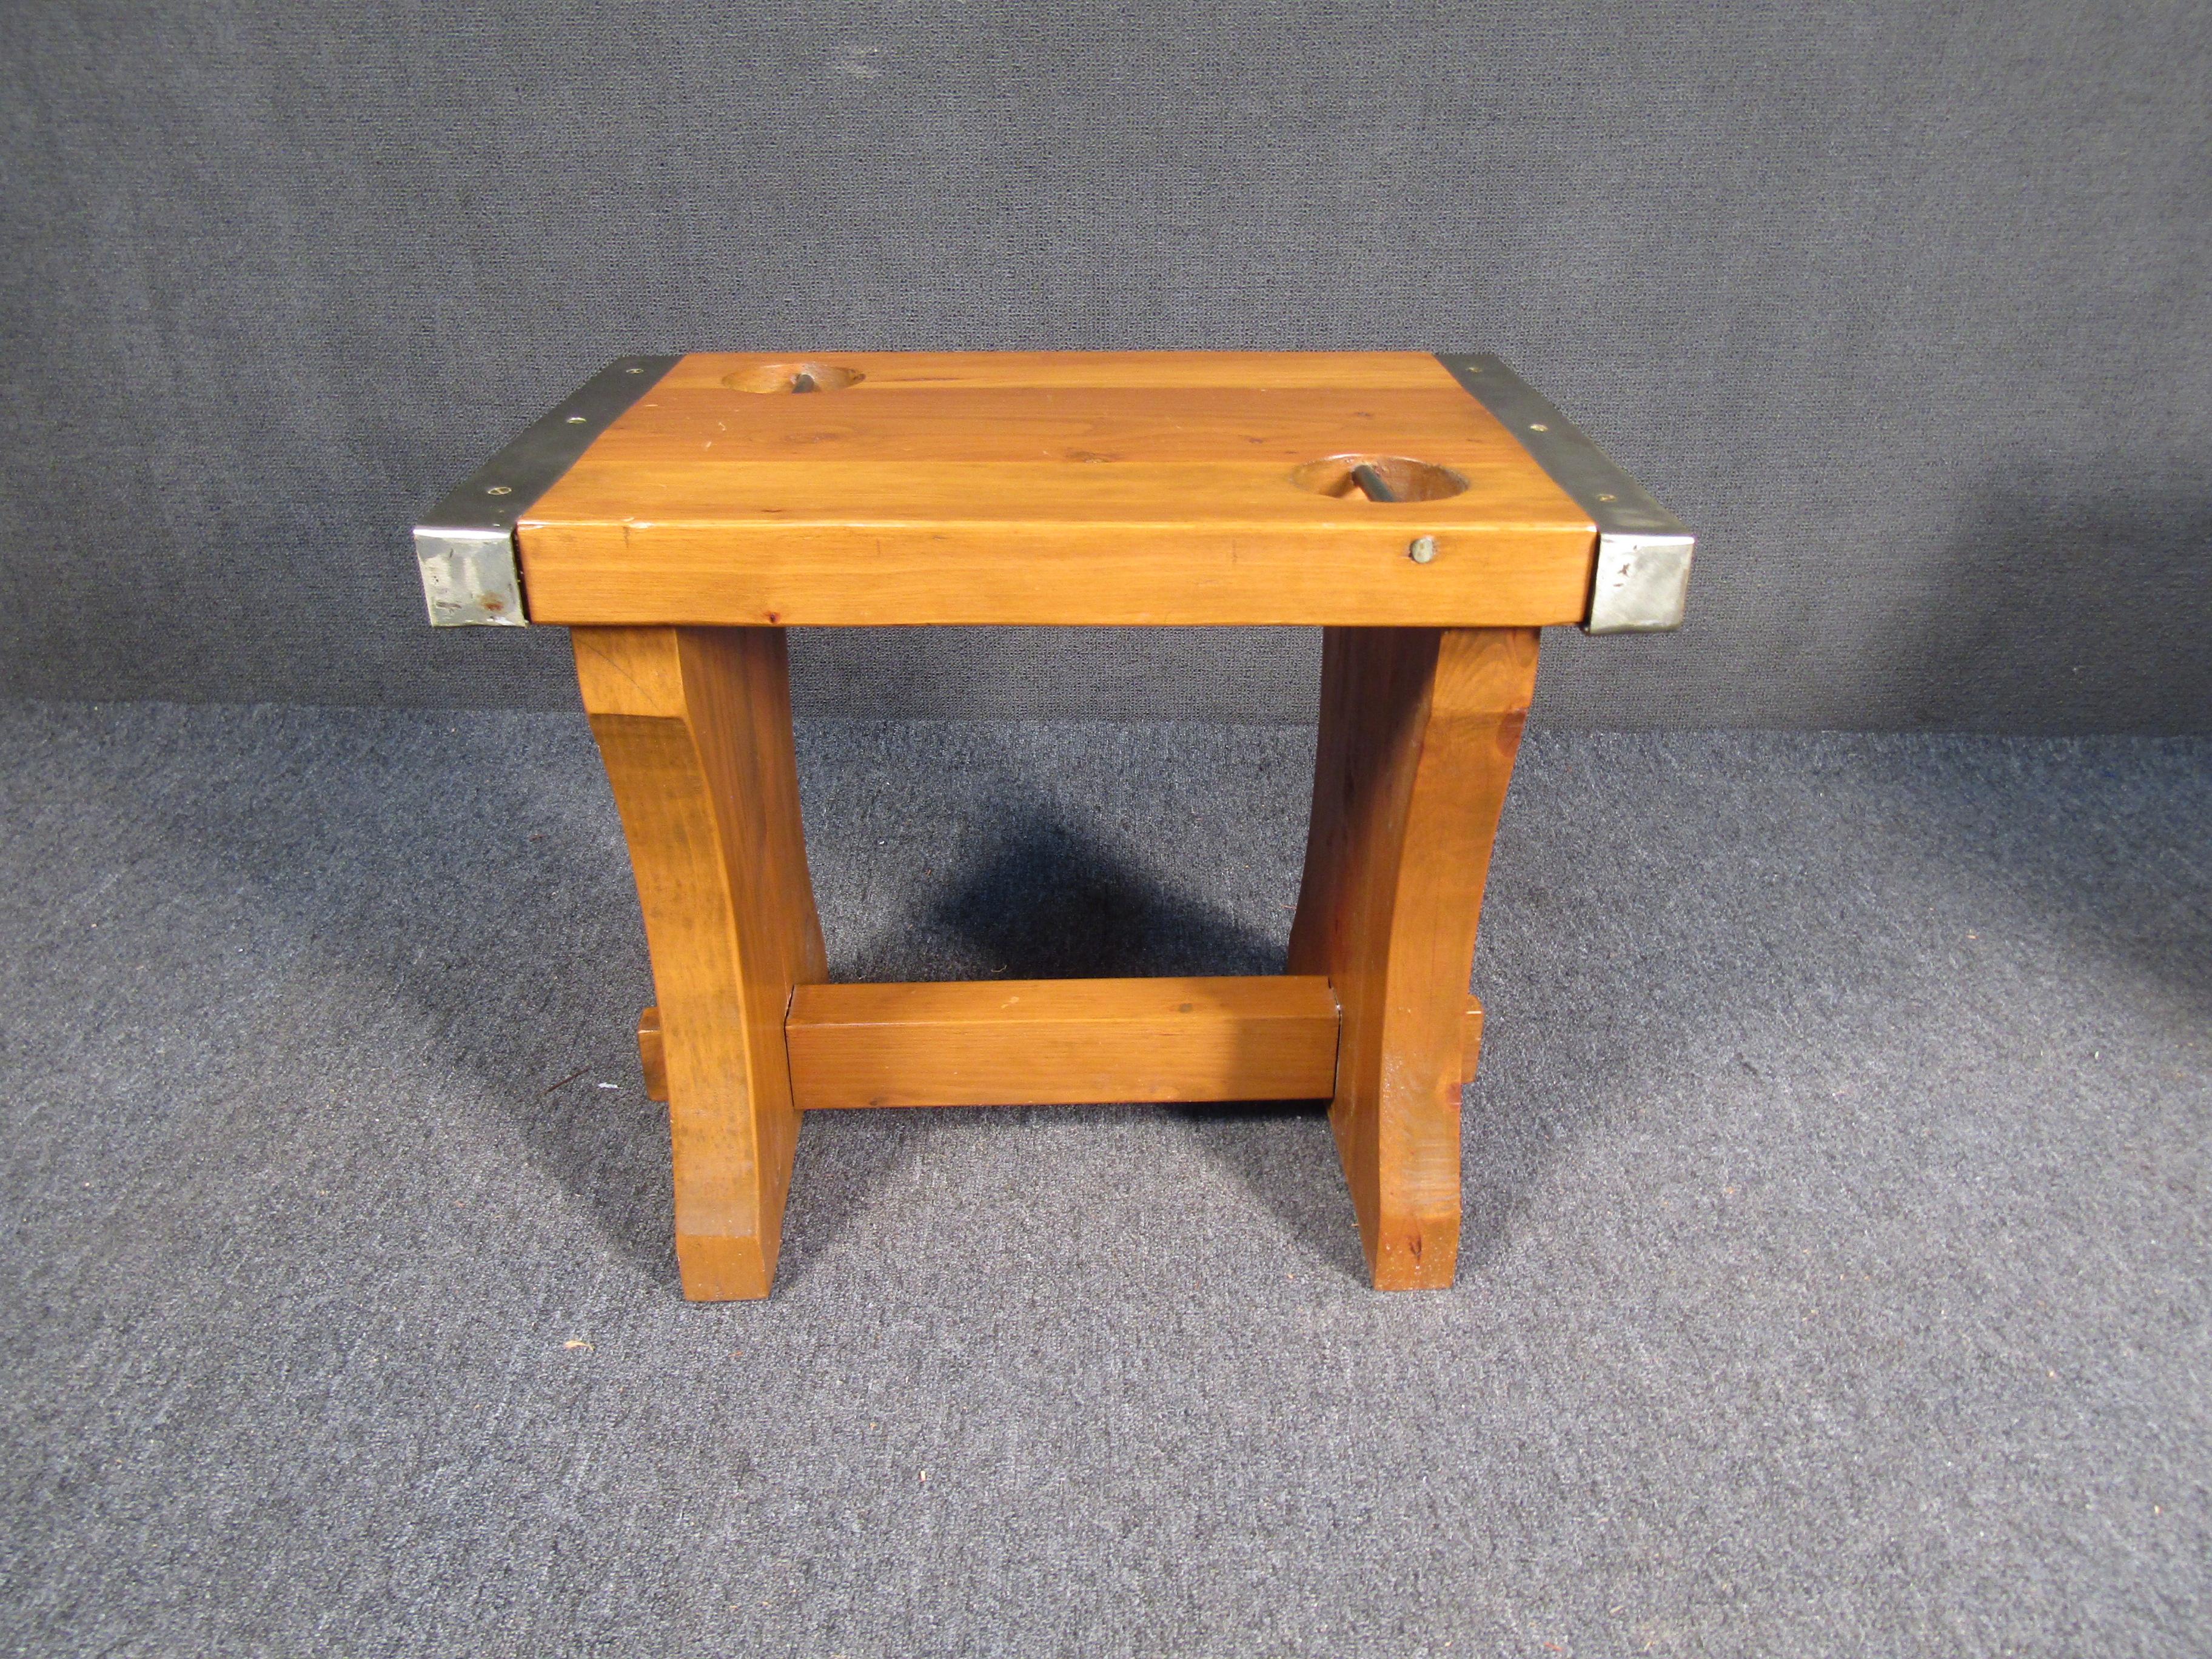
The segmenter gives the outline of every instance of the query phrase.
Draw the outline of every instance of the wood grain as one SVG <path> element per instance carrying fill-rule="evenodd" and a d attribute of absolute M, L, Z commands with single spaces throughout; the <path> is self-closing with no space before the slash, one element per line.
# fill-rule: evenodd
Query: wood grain
<path fill-rule="evenodd" d="M 1338 1006 L 1325 979 L 1269 976 L 818 985 L 799 987 L 786 1027 L 793 1094 L 804 1109 L 1328 1098 L 1334 1086 Z"/>
<path fill-rule="evenodd" d="M 580 690 L 607 768 L 630 848 L 653 963 L 673 1156 L 677 1250 L 686 1296 L 696 1300 L 764 1297 L 773 1280 L 799 1119 L 790 1093 L 782 1026 L 793 986 L 826 977 L 801 832 L 784 640 L 781 631 L 580 628 L 573 633 Z"/>
<path fill-rule="evenodd" d="M 1327 975 L 1342 1006 L 1338 1071 L 1330 1116 L 1376 1286 L 1384 1290 L 1449 1285 L 1454 1277 L 1460 1225 L 1460 1089 L 1480 1046 L 1480 1012 L 1466 992 L 1491 848 L 1534 681 L 1538 637 L 1533 630 L 1330 629 L 1325 635 L 1320 734 L 1306 866 L 1288 957 L 1293 973 Z"/>
<path fill-rule="evenodd" d="M 637 1032 L 646 1093 L 649 1099 L 665 1103 L 667 1094 L 658 1007 L 647 1007 L 640 1013 Z M 1462 1021 L 1462 1081 L 1472 1084 L 1478 1072 L 1485 1012 L 1480 1000 L 1470 994 Z M 809 1089 L 802 1089 L 794 1079 L 794 1097 L 802 1110 L 819 1106 L 890 1103 L 917 1104 L 925 1103 L 903 1101 L 810 1099 L 807 1096 L 814 1083 L 810 1078 Z M 1270 1094 L 1266 1091 L 1213 1097 L 1218 1098 L 1323 1098 L 1333 1093 L 1334 1052 L 1332 1048 L 1329 1087 Z M 817 990 L 804 989 L 794 994 L 793 1019 L 819 1012 L 819 1004 L 809 1006 L 808 999 L 820 995 Z M 927 1103 L 957 1104 L 1008 1103 L 963 1101 Z M 843 1068 L 841 1062 L 833 1060 L 828 1068 L 834 1073 Z M 854 1092 L 841 1083 L 836 1087 L 848 1094 Z M 787 1020 L 787 1043 L 793 1026 Z M 1260 1084 L 1237 1085 L 1259 1090 Z M 1194 1099 L 1210 1097 L 1192 1095 L 1179 1097 Z M 1332 1025 L 1335 1018 L 1332 996 Z"/>
<path fill-rule="evenodd" d="M 1537 626 L 1583 619 L 1594 566 L 1595 527 L 1482 406 L 1424 354 L 842 354 L 810 357 L 694 354 L 623 415 L 523 518 L 517 534 L 531 614 L 537 622 L 775 625 L 1346 623 Z M 1445 499 L 1387 503 L 1301 489 L 1292 477 L 1305 464 L 1346 453 L 1405 456 L 1456 471 L 1470 488 Z M 851 367 L 862 379 L 844 391 L 761 394 L 734 388 L 778 363 L 804 360 Z M 1406 554 L 1415 537 L 1435 537 L 1437 557 L 1417 565 Z"/>

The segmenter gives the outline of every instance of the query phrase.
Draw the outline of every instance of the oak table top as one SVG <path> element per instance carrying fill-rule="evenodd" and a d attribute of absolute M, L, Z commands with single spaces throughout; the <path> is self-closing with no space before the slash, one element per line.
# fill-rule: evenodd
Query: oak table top
<path fill-rule="evenodd" d="M 487 506 L 509 546 L 515 595 L 485 615 L 441 614 L 428 552 L 423 562 L 434 620 L 532 622 L 568 625 L 1261 624 L 1511 626 L 1592 623 L 1610 502 L 1629 498 L 1657 507 L 1498 360 L 1399 352 L 854 352 L 812 356 L 707 353 L 622 360 L 532 432 L 570 454 L 487 469 L 450 495 L 416 539 Z M 1663 513 L 1628 530 L 1680 532 Z"/>

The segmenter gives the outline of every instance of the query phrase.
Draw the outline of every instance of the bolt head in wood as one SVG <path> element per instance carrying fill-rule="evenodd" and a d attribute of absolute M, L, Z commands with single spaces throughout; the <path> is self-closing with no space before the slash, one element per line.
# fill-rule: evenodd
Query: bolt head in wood
<path fill-rule="evenodd" d="M 1410 543 L 1407 551 L 1410 559 L 1419 564 L 1429 564 L 1436 557 L 1437 548 L 1437 538 L 1431 535 L 1425 535 L 1416 538 Z"/>

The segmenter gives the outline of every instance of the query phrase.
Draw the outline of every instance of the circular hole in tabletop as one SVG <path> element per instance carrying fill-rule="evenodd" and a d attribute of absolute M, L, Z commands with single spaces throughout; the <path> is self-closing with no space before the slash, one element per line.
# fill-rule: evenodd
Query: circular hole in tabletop
<path fill-rule="evenodd" d="M 771 362 L 724 376 L 723 385 L 736 391 L 756 393 L 835 392 L 850 387 L 866 378 L 860 371 L 833 363 L 808 361 Z"/>
<path fill-rule="evenodd" d="M 1310 462 L 1294 469 L 1291 478 L 1302 489 L 1331 497 L 1361 500 L 1380 499 L 1370 492 L 1370 481 L 1379 480 L 1391 500 L 1401 502 L 1435 501 L 1455 495 L 1469 487 L 1466 479 L 1446 467 L 1406 457 L 1368 454 L 1343 454 Z"/>

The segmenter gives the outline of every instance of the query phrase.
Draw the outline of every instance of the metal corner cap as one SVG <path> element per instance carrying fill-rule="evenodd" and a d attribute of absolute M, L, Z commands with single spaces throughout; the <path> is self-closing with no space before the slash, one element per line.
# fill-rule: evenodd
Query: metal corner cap
<path fill-rule="evenodd" d="M 1659 534 L 1601 532 L 1586 633 L 1593 635 L 1666 631 L 1679 629 L 1684 622 L 1695 538 L 1688 534 Z"/>
<path fill-rule="evenodd" d="M 1501 358 L 1491 354 L 1438 354 L 1438 361 L 1590 519 L 1599 536 L 1595 569 L 1584 632 L 1593 635 L 1666 631 L 1680 627 L 1684 619 L 1695 536 Z"/>
<path fill-rule="evenodd" d="M 525 626 L 529 622 L 518 567 L 514 527 L 522 514 L 566 474 L 602 433 L 658 383 L 679 360 L 674 356 L 618 357 L 529 427 L 429 510 L 428 521 L 414 528 L 415 548 L 432 626 Z"/>
<path fill-rule="evenodd" d="M 412 534 L 429 623 L 434 627 L 483 626 L 526 626 L 528 622 L 516 561 L 513 531 L 506 528 L 417 526 Z"/>

